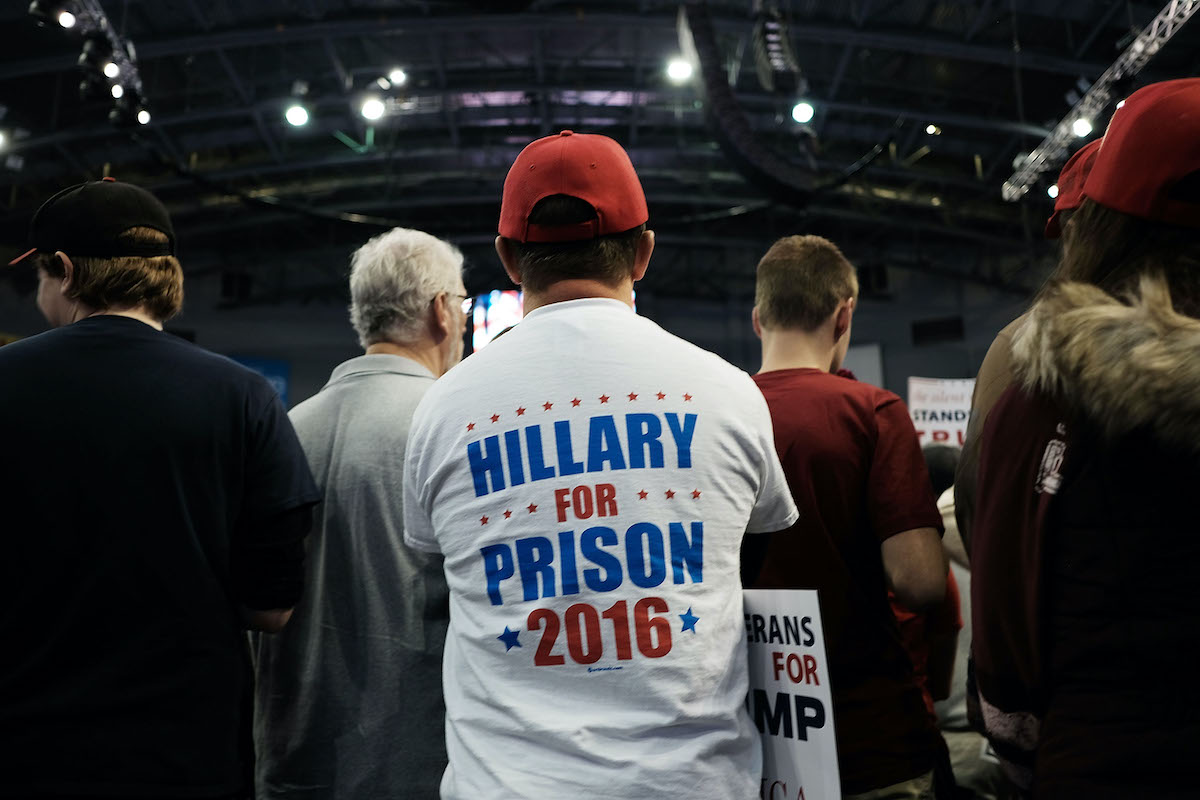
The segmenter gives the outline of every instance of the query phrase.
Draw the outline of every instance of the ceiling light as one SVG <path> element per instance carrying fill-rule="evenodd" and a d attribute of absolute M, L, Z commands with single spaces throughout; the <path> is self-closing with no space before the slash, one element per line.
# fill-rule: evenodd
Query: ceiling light
<path fill-rule="evenodd" d="M 386 110 L 384 104 L 379 98 L 373 97 L 368 97 L 362 104 L 360 111 L 363 117 L 369 120 L 376 120 L 381 118 Z"/>
<path fill-rule="evenodd" d="M 392 84 L 386 77 L 379 77 L 375 82 L 376 86 L 382 90 L 386 91 L 391 88 Z"/>
<path fill-rule="evenodd" d="M 942 131 L 939 127 L 933 124 L 928 124 L 924 131 L 929 135 L 940 135 Z"/>
<path fill-rule="evenodd" d="M 406 84 L 407 76 L 404 70 L 398 67 L 390 69 L 387 78 L 393 85 L 400 86 Z"/>
<path fill-rule="evenodd" d="M 1076 119 L 1072 125 L 1072 130 L 1077 137 L 1081 138 L 1085 138 L 1092 132 L 1093 128 L 1091 121 L 1082 117 L 1077 119 Z"/>
<path fill-rule="evenodd" d="M 117 77 L 120 72 L 119 66 L 110 61 L 103 66 L 103 74 L 108 78 L 112 79 Z"/>
<path fill-rule="evenodd" d="M 932 207 L 940 207 L 942 203 L 941 197 L 937 196 L 933 196 L 930 200 Z"/>
<path fill-rule="evenodd" d="M 145 125 L 149 123 L 151 119 L 150 113 L 147 110 L 143 109 L 138 111 L 137 116 L 137 120 L 139 124 Z"/>
<path fill-rule="evenodd" d="M 285 112 L 285 117 L 288 123 L 297 127 L 307 124 L 310 116 L 304 106 L 294 103 L 287 108 Z"/>
<path fill-rule="evenodd" d="M 1051 184 L 1047 189 L 1047 195 L 1052 199 L 1056 199 L 1059 194 L 1059 188 L 1057 184 Z"/>
<path fill-rule="evenodd" d="M 675 58 L 669 62 L 666 70 L 668 78 L 674 83 L 679 84 L 687 82 L 691 77 L 693 73 L 692 65 L 687 61 L 681 58 Z"/>
<path fill-rule="evenodd" d="M 59 25 L 64 28 L 69 29 L 75 26 L 76 23 L 76 19 L 75 15 L 68 11 L 63 10 L 58 16 L 57 19 Z"/>
<path fill-rule="evenodd" d="M 121 98 L 124 94 L 124 90 L 122 85 L 118 84 L 114 84 L 111 89 L 111 94 L 113 98 L 117 99 Z"/>
<path fill-rule="evenodd" d="M 813 119 L 815 112 L 814 107 L 809 102 L 801 101 L 794 106 L 792 110 L 792 117 L 797 123 L 804 124 L 808 123 Z"/>
<path fill-rule="evenodd" d="M 1123 99 L 1116 104 L 1116 108 L 1119 109 L 1125 106 L 1126 101 Z"/>

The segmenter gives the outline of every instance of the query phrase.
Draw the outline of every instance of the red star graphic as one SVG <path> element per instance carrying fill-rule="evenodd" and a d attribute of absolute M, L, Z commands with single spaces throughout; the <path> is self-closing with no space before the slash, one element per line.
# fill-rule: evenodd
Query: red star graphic
<path fill-rule="evenodd" d="M 602 404 L 606 404 L 609 400 L 609 396 L 605 395 L 600 395 L 599 399 Z"/>
<path fill-rule="evenodd" d="M 693 490 L 692 495 L 693 499 L 697 499 L 701 496 L 701 492 L 698 490 Z"/>
<path fill-rule="evenodd" d="M 660 391 L 656 393 L 657 398 L 659 401 L 663 400 L 667 396 L 662 392 Z"/>
<path fill-rule="evenodd" d="M 467 425 L 467 430 L 469 431 L 473 431 L 475 427 L 475 423 L 472 422 Z"/>
<path fill-rule="evenodd" d="M 512 511 L 506 509 L 503 513 L 505 519 L 507 519 L 511 517 L 512 513 Z"/>
<path fill-rule="evenodd" d="M 532 503 L 526 508 L 528 509 L 528 513 L 535 513 L 537 509 L 537 505 Z"/>
<path fill-rule="evenodd" d="M 525 414 L 525 410 L 527 410 L 523 407 L 519 407 L 516 411 L 516 416 L 521 416 Z"/>
<path fill-rule="evenodd" d="M 638 493 L 639 499 L 643 500 L 647 498 L 648 493 L 644 490 L 640 490 Z"/>
<path fill-rule="evenodd" d="M 635 393 L 632 392 L 628 394 L 628 398 L 631 402 L 636 400 L 639 394 Z"/>
<path fill-rule="evenodd" d="M 685 402 L 690 402 L 692 398 L 692 395 L 686 393 L 683 395 Z"/>
<path fill-rule="evenodd" d="M 575 398 L 571 400 L 572 407 L 576 407 L 580 405 L 581 401 L 580 399 L 576 398 Z"/>
<path fill-rule="evenodd" d="M 490 419 L 492 423 L 497 423 L 500 418 L 501 417 L 497 414 L 493 414 Z"/>
<path fill-rule="evenodd" d="M 488 524 L 488 518 L 486 515 L 481 517 L 480 522 L 481 520 L 481 525 L 485 525 Z"/>
<path fill-rule="evenodd" d="M 544 410 L 548 411 L 552 409 L 553 405 L 550 401 L 546 401 L 543 405 Z"/>
<path fill-rule="evenodd" d="M 664 493 L 667 499 L 671 499 L 675 496 L 675 492 L 672 490 L 668 490 Z"/>

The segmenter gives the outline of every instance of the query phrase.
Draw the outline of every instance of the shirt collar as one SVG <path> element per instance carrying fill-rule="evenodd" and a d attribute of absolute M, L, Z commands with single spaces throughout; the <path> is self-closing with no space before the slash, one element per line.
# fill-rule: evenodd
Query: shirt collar
<path fill-rule="evenodd" d="M 346 361 L 336 367 L 333 371 L 328 382 L 330 384 L 353 375 L 388 373 L 426 378 L 436 381 L 436 376 L 426 367 L 411 359 L 402 356 L 390 354 L 371 354 L 356 357 Z"/>

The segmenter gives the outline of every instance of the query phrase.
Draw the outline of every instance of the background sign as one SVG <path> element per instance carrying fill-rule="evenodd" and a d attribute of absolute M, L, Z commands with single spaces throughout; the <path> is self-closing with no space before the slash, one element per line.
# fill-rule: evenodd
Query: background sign
<path fill-rule="evenodd" d="M 290 362 L 283 360 L 234 355 L 229 358 L 262 375 L 278 393 L 285 408 L 289 406 L 288 392 L 290 380 Z"/>
<path fill-rule="evenodd" d="M 760 733 L 763 749 L 762 800 L 840 800 L 841 795 L 831 695 L 817 590 L 745 590 L 744 595 L 750 670 L 750 689 L 747 699 L 748 709 Z"/>
<path fill-rule="evenodd" d="M 916 377 L 908 377 L 908 406 L 921 446 L 931 442 L 963 446 L 970 412 L 975 379 L 940 379 Z"/>

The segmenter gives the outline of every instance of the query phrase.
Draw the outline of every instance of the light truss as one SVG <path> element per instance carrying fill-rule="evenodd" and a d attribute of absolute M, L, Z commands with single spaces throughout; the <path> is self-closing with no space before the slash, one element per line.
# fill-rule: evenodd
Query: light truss
<path fill-rule="evenodd" d="M 1200 0 L 1172 0 L 1133 41 L 1041 143 L 1029 155 L 1002 186 L 1002 196 L 1009 201 L 1015 201 L 1024 196 L 1041 175 L 1064 161 L 1071 143 L 1077 138 L 1072 128 L 1077 119 L 1095 120 L 1111 101 L 1115 82 L 1135 76 L 1173 36 L 1200 8 Z"/>

